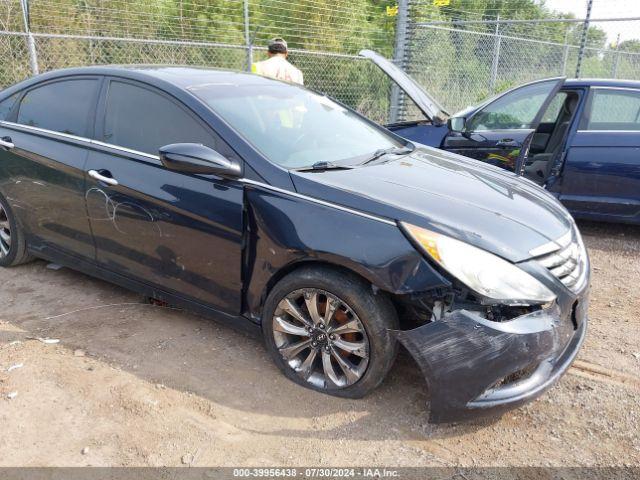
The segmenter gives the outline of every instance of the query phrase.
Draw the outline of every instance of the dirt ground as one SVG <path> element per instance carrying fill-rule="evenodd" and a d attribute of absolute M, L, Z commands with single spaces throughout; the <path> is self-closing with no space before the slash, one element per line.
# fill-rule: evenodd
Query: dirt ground
<path fill-rule="evenodd" d="M 309 391 L 286 380 L 271 362 L 258 339 L 206 319 L 178 311 L 142 304 L 139 296 L 67 269 L 51 270 L 41 261 L 0 272 L 0 466 L 311 466 L 475 466 L 522 465 L 549 466 L 640 465 L 640 294 L 640 228 L 582 223 L 581 227 L 592 258 L 592 298 L 588 338 L 578 360 L 565 377 L 539 400 L 494 420 L 466 424 L 434 426 L 427 423 L 427 392 L 411 358 L 401 355 L 389 378 L 373 395 L 361 400 L 338 399 Z M 60 343 L 44 343 L 36 338 L 60 339 Z"/>

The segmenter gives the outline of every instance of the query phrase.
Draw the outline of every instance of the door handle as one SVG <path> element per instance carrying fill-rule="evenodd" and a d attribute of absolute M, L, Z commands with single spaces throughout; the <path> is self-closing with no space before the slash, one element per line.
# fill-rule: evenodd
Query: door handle
<path fill-rule="evenodd" d="M 12 142 L 11 138 L 7 136 L 0 138 L 0 146 L 8 150 L 13 149 L 15 146 Z"/>
<path fill-rule="evenodd" d="M 93 170 L 89 170 L 88 175 L 92 178 L 99 181 L 112 186 L 116 186 L 118 185 L 118 181 L 110 176 L 106 176 L 102 175 L 99 171 Z"/>

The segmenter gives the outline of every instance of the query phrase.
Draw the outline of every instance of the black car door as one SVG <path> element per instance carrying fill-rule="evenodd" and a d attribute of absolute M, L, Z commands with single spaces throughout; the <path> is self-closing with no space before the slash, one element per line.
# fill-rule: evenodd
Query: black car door
<path fill-rule="evenodd" d="M 75 76 L 38 84 L 18 94 L 0 125 L 0 136 L 3 147 L 0 151 L 0 188 L 24 228 L 30 248 L 40 251 L 43 255 L 54 258 L 62 252 L 74 258 L 93 261 L 95 250 L 85 209 L 85 183 L 84 172 L 96 103 L 101 79 L 90 76 Z"/>
<path fill-rule="evenodd" d="M 87 209 L 95 240 L 98 262 L 101 266 L 165 291 L 198 301 L 230 313 L 240 313 L 243 189 L 239 182 L 208 175 L 185 174 L 166 169 L 158 159 L 158 148 L 171 143 L 200 143 L 208 146 L 231 159 L 236 154 L 206 125 L 185 106 L 172 97 L 143 84 L 110 78 L 103 86 L 96 125 L 96 138 L 101 142 L 89 156 L 87 162 Z"/>
<path fill-rule="evenodd" d="M 449 124 L 456 126 L 456 117 L 464 117 L 464 126 L 460 131 L 449 131 L 443 142 L 443 148 L 451 151 L 514 171 L 518 162 L 522 162 L 542 117 L 549 104 L 564 82 L 564 78 L 555 78 L 535 82 L 510 90 L 485 104 L 465 118 L 464 114 L 456 115 Z"/>

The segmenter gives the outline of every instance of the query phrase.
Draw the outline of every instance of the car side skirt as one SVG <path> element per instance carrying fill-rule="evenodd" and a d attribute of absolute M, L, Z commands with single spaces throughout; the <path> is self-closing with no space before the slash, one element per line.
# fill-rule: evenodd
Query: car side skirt
<path fill-rule="evenodd" d="M 29 253 L 35 257 L 50 261 L 99 279 L 112 283 L 132 291 L 168 304 L 214 320 L 256 337 L 261 337 L 261 331 L 256 322 L 242 315 L 231 315 L 176 293 L 170 292 L 103 268 L 95 264 L 68 254 L 53 247 L 31 244 L 28 248 Z"/>

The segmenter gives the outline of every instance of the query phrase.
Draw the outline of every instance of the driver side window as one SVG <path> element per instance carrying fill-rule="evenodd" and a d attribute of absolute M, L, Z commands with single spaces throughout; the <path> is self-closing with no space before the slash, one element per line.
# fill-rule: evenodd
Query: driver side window
<path fill-rule="evenodd" d="M 542 82 L 522 87 L 505 94 L 489 104 L 476 113 L 467 123 L 467 130 L 472 131 L 504 130 L 515 129 L 527 129 L 531 128 L 536 117 L 557 82 L 555 81 Z"/>
<path fill-rule="evenodd" d="M 216 150 L 227 158 L 237 157 L 221 138 L 209 129 L 176 101 L 143 87 L 120 81 L 111 81 L 108 91 L 103 131 L 103 141 L 112 144 L 153 155 L 157 155 L 160 147 L 174 143 L 195 143 L 205 145 Z"/>

